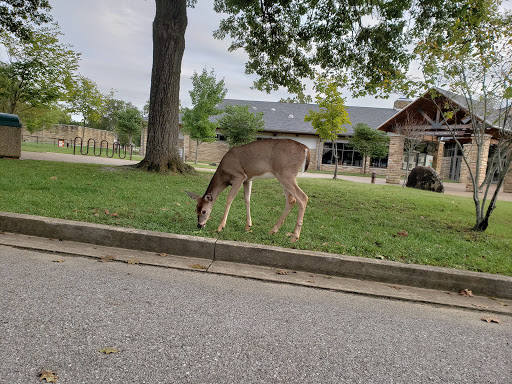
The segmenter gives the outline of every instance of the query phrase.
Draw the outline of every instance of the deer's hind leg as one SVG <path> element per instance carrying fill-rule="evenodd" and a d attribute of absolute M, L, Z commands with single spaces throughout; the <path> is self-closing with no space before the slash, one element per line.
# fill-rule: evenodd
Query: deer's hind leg
<path fill-rule="evenodd" d="M 276 233 L 283 223 L 295 203 L 298 203 L 298 216 L 294 232 L 291 241 L 296 242 L 300 237 L 301 229 L 303 224 L 303 220 L 308 200 L 308 196 L 300 189 L 296 182 L 295 178 L 278 178 L 278 179 L 282 185 L 285 192 L 287 200 L 285 209 L 282 215 L 276 224 L 272 229 L 270 233 Z"/>
<path fill-rule="evenodd" d="M 283 190 L 285 195 L 286 203 L 285 208 L 281 216 L 273 227 L 270 231 L 271 235 L 277 233 L 280 228 L 284 222 L 296 202 L 296 200 L 290 192 L 283 186 Z"/>

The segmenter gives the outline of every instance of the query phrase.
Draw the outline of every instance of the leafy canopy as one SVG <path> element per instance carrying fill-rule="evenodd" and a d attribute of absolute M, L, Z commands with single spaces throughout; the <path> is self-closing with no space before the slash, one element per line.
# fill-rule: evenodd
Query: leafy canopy
<path fill-rule="evenodd" d="M 440 33 L 448 28 L 451 22 L 467 12 L 467 4 L 477 0 L 398 0 L 384 1 L 356 0 L 350 1 L 328 0 L 214 0 L 214 10 L 227 15 L 213 35 L 218 39 L 231 38 L 230 51 L 242 48 L 249 56 L 245 72 L 259 76 L 254 85 L 257 89 L 269 92 L 285 86 L 290 93 L 297 94 L 305 90 L 303 79 L 313 79 L 316 72 L 348 80 L 347 84 L 355 96 L 374 94 L 384 95 L 404 83 L 413 55 L 413 48 L 425 34 L 437 37 L 438 44 L 442 47 L 446 34 Z"/>
<path fill-rule="evenodd" d="M 15 36 L 23 41 L 28 41 L 32 37 L 33 25 L 41 25 L 50 22 L 53 18 L 47 13 L 52 9 L 48 0 L 2 0 L 0 3 L 0 33 L 8 33 Z"/>
<path fill-rule="evenodd" d="M 0 35 L 0 42 L 5 48 L 8 60 L 0 62 L 0 99 L 5 100 L 4 105 L 7 105 L 5 112 L 17 113 L 19 104 L 26 104 L 33 107 L 48 105 L 64 98 L 73 81 L 78 64 L 80 54 L 74 52 L 69 45 L 62 44 L 59 40 L 61 33 L 57 26 L 41 28 L 32 32 L 32 37 L 29 41 L 25 41 L 5 32 Z"/>
<path fill-rule="evenodd" d="M 224 133 L 229 143 L 230 147 L 243 145 L 255 140 L 257 132 L 264 129 L 263 113 L 259 112 L 254 114 L 249 111 L 249 106 L 233 105 L 234 106 L 229 105 L 225 107 L 224 114 L 218 119 L 219 127 Z"/>

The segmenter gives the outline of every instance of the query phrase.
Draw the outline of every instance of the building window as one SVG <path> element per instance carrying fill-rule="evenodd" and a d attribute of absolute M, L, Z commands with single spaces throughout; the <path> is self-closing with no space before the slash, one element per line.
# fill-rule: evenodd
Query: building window
<path fill-rule="evenodd" d="M 338 163 L 339 165 L 348 166 L 355 166 L 362 167 L 363 163 L 363 158 L 361 154 L 353 149 L 354 148 L 347 143 L 337 143 Z M 323 164 L 335 164 L 336 159 L 335 159 L 332 142 L 324 142 L 322 161 Z"/>
<path fill-rule="evenodd" d="M 388 158 L 388 156 L 381 158 L 371 158 L 370 165 L 371 167 L 376 168 L 387 168 Z"/>
<path fill-rule="evenodd" d="M 217 133 L 216 136 L 217 141 L 225 142 L 226 141 L 226 137 L 224 135 Z"/>

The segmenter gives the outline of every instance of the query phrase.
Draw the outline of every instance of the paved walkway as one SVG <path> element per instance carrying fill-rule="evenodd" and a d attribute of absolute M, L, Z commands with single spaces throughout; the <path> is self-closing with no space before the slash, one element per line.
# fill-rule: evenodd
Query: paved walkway
<path fill-rule="evenodd" d="M 108 165 L 126 165 L 137 164 L 138 161 L 123 160 L 118 158 L 109 158 L 90 156 L 64 154 L 45 152 L 32 152 L 22 151 L 21 156 L 21 160 L 38 160 L 55 161 L 79 163 L 92 163 Z M 444 183 L 445 190 L 445 194 L 472 198 L 472 192 L 466 192 L 464 183 Z M 338 179 L 370 184 L 372 178 L 353 175 L 339 175 Z M 315 178 L 332 178 L 332 174 L 314 173 L 308 172 L 300 177 Z M 501 192 L 497 200 L 512 202 L 512 193 L 507 193 Z M 386 184 L 385 178 L 376 178 L 376 184 L 383 185 L 390 185 L 400 187 L 402 185 Z M 200 170 L 213 172 L 215 169 L 204 169 L 200 168 Z M 494 184 L 491 188 L 491 194 L 495 191 Z"/>

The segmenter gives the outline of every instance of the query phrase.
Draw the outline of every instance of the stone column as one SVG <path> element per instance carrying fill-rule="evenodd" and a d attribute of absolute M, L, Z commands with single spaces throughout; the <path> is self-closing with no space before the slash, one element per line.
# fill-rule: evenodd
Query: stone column
<path fill-rule="evenodd" d="M 479 186 L 484 181 L 486 173 L 488 160 L 491 137 L 490 135 L 485 135 L 483 145 L 481 149 L 481 154 L 480 171 L 479 178 L 477 182 Z M 474 141 L 474 136 L 472 142 L 464 145 L 464 152 L 466 155 L 473 175 L 476 175 L 476 171 L 478 152 L 477 154 L 478 149 L 477 145 Z M 473 191 L 473 184 L 472 184 L 469 171 L 463 162 L 461 169 L 460 182 L 466 182 L 466 191 Z"/>
<path fill-rule="evenodd" d="M 508 193 L 512 193 L 512 167 L 507 174 L 504 180 L 503 188 L 503 192 Z"/>
<path fill-rule="evenodd" d="M 444 148 L 445 144 L 442 140 L 437 143 L 437 148 L 433 155 L 433 167 L 441 177 L 442 172 L 442 168 L 444 152 Z"/>
<path fill-rule="evenodd" d="M 402 163 L 404 148 L 404 136 L 400 135 L 390 136 L 388 163 L 386 181 L 386 183 L 395 184 L 400 184 L 402 171 Z"/>

